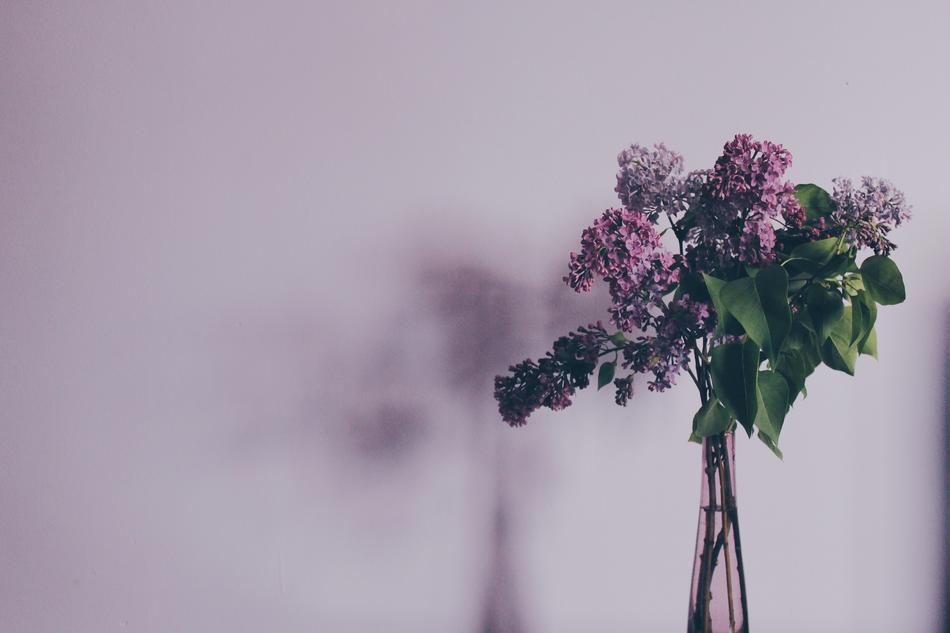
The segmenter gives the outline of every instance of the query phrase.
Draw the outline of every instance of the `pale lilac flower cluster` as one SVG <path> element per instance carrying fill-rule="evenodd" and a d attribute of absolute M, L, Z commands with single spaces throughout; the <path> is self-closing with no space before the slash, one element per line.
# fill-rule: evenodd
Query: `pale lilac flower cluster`
<path fill-rule="evenodd" d="M 889 254 L 896 246 L 887 239 L 888 232 L 910 218 L 911 207 L 907 204 L 903 193 L 886 180 L 863 176 L 860 188 L 855 188 L 850 179 L 839 178 L 833 180 L 834 185 L 832 197 L 836 207 L 829 219 L 830 232 L 836 235 L 844 234 L 844 240 L 860 248 L 865 247 L 873 249 L 876 254 Z"/>
<path fill-rule="evenodd" d="M 577 330 L 556 340 L 551 351 L 536 363 L 529 359 L 509 368 L 510 376 L 496 376 L 494 393 L 503 420 L 512 426 L 522 426 L 532 412 L 543 406 L 557 411 L 571 405 L 571 397 L 576 390 L 587 387 L 598 360 L 610 340 L 602 324 L 599 322 Z"/>
<path fill-rule="evenodd" d="M 695 207 L 699 232 L 698 239 L 702 246 L 698 254 L 690 257 L 691 261 L 722 265 L 737 261 L 752 265 L 761 265 L 774 259 L 775 235 L 774 222 L 797 225 L 804 221 L 804 211 L 795 198 L 793 184 L 784 179 L 784 173 L 791 164 L 791 154 L 780 145 L 767 141 L 755 141 L 750 135 L 740 134 L 724 146 L 724 150 L 709 176 L 699 202 Z"/>
<path fill-rule="evenodd" d="M 673 216 L 682 210 L 681 203 L 683 182 L 678 176 L 683 170 L 683 158 L 678 154 L 668 149 L 661 142 L 651 149 L 635 144 L 622 151 L 617 158 L 619 167 L 615 189 L 624 207 L 631 211 L 645 213 L 653 222 L 662 211 Z"/>
<path fill-rule="evenodd" d="M 651 325 L 654 311 L 663 308 L 663 299 L 679 282 L 680 268 L 673 265 L 677 258 L 663 246 L 660 237 L 646 213 L 627 209 L 609 209 L 582 233 L 581 252 L 571 253 L 569 271 L 564 281 L 578 292 L 590 291 L 595 274 L 608 282 L 613 304 L 610 309 L 612 321 L 620 329 L 626 331 L 642 330 Z"/>

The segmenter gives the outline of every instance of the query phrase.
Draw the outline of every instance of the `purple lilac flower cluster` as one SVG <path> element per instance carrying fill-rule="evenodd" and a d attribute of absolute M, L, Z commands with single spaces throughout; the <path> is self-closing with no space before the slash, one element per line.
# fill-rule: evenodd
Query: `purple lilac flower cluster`
<path fill-rule="evenodd" d="M 661 317 L 657 319 L 654 336 L 641 336 L 627 345 L 623 351 L 623 367 L 635 373 L 650 373 L 654 376 L 648 383 L 648 390 L 653 391 L 664 391 L 676 383 L 676 376 L 689 365 L 693 341 L 713 331 L 715 327 L 715 315 L 709 303 L 702 301 L 693 301 L 688 294 L 684 294 L 679 300 L 672 302 Z"/>
<path fill-rule="evenodd" d="M 531 358 L 509 368 L 511 375 L 495 377 L 494 393 L 503 419 L 511 426 L 522 426 L 532 412 L 543 406 L 556 411 L 571 405 L 571 397 L 577 389 L 588 387 L 590 377 L 596 368 L 598 359 L 606 348 L 609 341 L 606 331 L 601 323 L 597 322 L 557 339 L 549 352 L 536 363 Z"/>
<path fill-rule="evenodd" d="M 695 206 L 697 223 L 700 229 L 698 236 L 698 248 L 692 261 L 706 265 L 721 265 L 736 261 L 751 265 L 760 265 L 770 262 L 774 257 L 776 221 L 789 225 L 801 225 L 806 215 L 794 196 L 794 185 L 782 177 L 792 162 L 791 154 L 780 145 L 767 141 L 755 141 L 750 135 L 740 134 L 724 146 L 724 150 L 708 177 L 699 204 Z"/>
<path fill-rule="evenodd" d="M 615 380 L 615 402 L 624 406 L 633 395 L 633 374 L 651 373 L 650 390 L 663 391 L 675 383 L 676 375 L 688 364 L 690 349 L 687 337 L 703 336 L 716 323 L 711 304 L 690 300 L 688 294 L 668 305 L 664 298 L 677 287 L 685 265 L 683 257 L 667 250 L 655 225 L 663 213 L 672 221 L 686 211 L 700 196 L 706 183 L 706 172 L 693 172 L 682 178 L 683 158 L 660 144 L 650 149 L 633 144 L 618 156 L 617 193 L 625 208 L 609 208 L 582 233 L 580 252 L 571 253 L 568 275 L 563 280 L 578 293 L 591 290 L 595 275 L 608 283 L 612 302 L 609 312 L 613 323 L 624 332 L 652 332 L 620 346 L 623 354 L 620 365 L 633 373 Z M 513 426 L 521 426 L 532 412 L 542 406 L 557 410 L 568 406 L 575 389 L 585 387 L 608 338 L 599 323 L 558 340 L 554 352 L 536 362 L 527 360 L 510 368 L 511 375 L 495 377 L 495 394 L 503 419 Z M 570 353 L 557 351 L 569 347 Z"/>
<path fill-rule="evenodd" d="M 865 247 L 871 248 L 876 254 L 888 255 L 896 246 L 887 238 L 888 233 L 895 227 L 910 219 L 911 207 L 907 204 L 903 193 L 886 180 L 868 177 L 863 177 L 860 188 L 855 188 L 850 179 L 839 178 L 833 180 L 834 185 L 832 197 L 836 208 L 829 218 L 829 233 L 836 236 L 842 234 L 846 242 L 860 248 Z"/>
<path fill-rule="evenodd" d="M 630 332 L 652 325 L 655 311 L 663 309 L 663 298 L 679 283 L 680 267 L 673 267 L 677 258 L 663 246 L 661 238 L 646 213 L 625 209 L 609 209 L 593 224 L 583 231 L 580 253 L 571 253 L 568 275 L 563 280 L 579 293 L 591 290 L 595 274 L 608 283 L 613 304 L 610 309 L 612 321 L 619 329 Z"/>
<path fill-rule="evenodd" d="M 668 149 L 661 143 L 654 146 L 652 150 L 639 145 L 633 145 L 621 152 L 618 157 L 619 168 L 615 190 L 624 207 L 628 210 L 645 214 L 652 222 L 663 212 L 673 215 L 683 210 L 680 206 L 682 181 L 677 177 L 683 170 L 683 160 L 680 155 Z"/>

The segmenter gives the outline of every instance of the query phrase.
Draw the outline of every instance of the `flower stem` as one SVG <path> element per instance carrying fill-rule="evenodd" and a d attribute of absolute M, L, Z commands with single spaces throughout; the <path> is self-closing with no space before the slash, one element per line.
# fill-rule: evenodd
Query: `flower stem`
<path fill-rule="evenodd" d="M 715 501 L 716 497 L 715 480 L 717 455 L 712 442 L 707 439 L 704 443 L 705 459 L 706 465 L 705 472 L 708 491 L 708 501 L 704 510 L 706 515 L 704 540 L 700 561 L 696 598 L 696 608 L 690 630 L 697 633 L 711 633 L 711 616 L 709 608 L 711 597 L 711 588 L 713 571 L 722 536 L 721 532 L 717 540 L 715 533 Z"/>
<path fill-rule="evenodd" d="M 728 627 L 720 630 L 732 633 L 748 633 L 748 621 L 743 569 L 733 482 L 733 476 L 730 452 L 730 438 L 727 432 L 705 438 L 704 444 L 704 503 L 700 509 L 705 521 L 696 572 L 694 600 L 688 629 L 690 633 L 713 633 L 713 602 L 727 601 L 728 623 L 720 622 L 717 626 Z M 713 596 L 713 587 L 718 584 L 715 575 L 722 555 L 725 567 L 725 586 L 721 595 Z"/>
<path fill-rule="evenodd" d="M 732 568 L 730 552 L 728 543 L 730 519 L 728 515 L 727 506 L 727 498 L 725 486 L 725 472 L 728 467 L 727 445 L 725 436 L 720 435 L 718 439 L 721 447 L 722 454 L 726 459 L 721 458 L 719 463 L 720 473 L 721 510 L 722 522 L 722 531 L 724 543 L 724 553 L 726 569 L 727 596 L 729 613 L 730 629 L 730 633 L 735 633 L 735 617 L 733 599 Z"/>
<path fill-rule="evenodd" d="M 749 628 L 748 623 L 747 597 L 738 520 L 736 503 L 733 484 L 733 474 L 730 467 L 730 461 L 728 457 L 724 460 L 723 475 L 723 485 L 724 491 L 723 506 L 727 513 L 733 533 L 736 564 L 739 586 L 740 607 L 742 618 L 740 633 L 748 633 Z M 724 435 L 722 441 L 724 448 L 727 444 Z"/>

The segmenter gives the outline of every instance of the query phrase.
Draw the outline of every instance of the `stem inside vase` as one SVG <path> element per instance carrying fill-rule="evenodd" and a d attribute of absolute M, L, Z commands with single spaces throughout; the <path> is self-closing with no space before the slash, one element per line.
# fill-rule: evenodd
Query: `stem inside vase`
<path fill-rule="evenodd" d="M 701 499 L 689 610 L 688 633 L 748 633 L 748 622 L 745 585 L 735 497 L 735 485 L 734 438 L 731 432 L 704 438 L 703 447 Z"/>

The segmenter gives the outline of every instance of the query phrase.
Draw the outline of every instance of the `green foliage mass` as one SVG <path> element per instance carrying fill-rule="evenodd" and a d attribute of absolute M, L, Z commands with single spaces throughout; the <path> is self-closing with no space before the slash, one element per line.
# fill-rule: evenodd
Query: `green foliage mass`
<path fill-rule="evenodd" d="M 797 245 L 766 268 L 737 270 L 726 279 L 704 274 L 703 281 L 717 314 L 716 342 L 707 353 L 699 353 L 697 371 L 704 403 L 694 417 L 691 442 L 740 426 L 751 436 L 754 432 L 780 458 L 779 438 L 787 413 L 799 397 L 807 395 L 805 381 L 821 365 L 854 376 L 859 355 L 878 356 L 875 325 L 879 306 L 900 304 L 906 298 L 904 283 L 896 262 L 884 255 L 871 255 L 858 264 L 858 251 L 835 237 Z M 826 191 L 815 185 L 800 185 L 796 192 L 810 220 L 829 213 L 832 204 Z"/>

